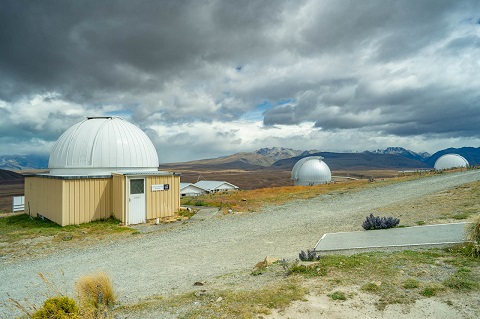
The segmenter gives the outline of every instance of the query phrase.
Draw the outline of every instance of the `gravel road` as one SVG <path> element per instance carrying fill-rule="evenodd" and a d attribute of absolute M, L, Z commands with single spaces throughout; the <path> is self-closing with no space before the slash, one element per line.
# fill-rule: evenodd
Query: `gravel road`
<path fill-rule="evenodd" d="M 152 295 L 190 290 L 194 282 L 211 280 L 220 275 L 251 268 L 266 256 L 294 259 L 302 249 L 313 248 L 324 232 L 358 230 L 366 215 L 373 209 L 413 199 L 452 188 L 467 183 L 480 180 L 480 169 L 451 174 L 441 174 L 431 177 L 354 192 L 321 196 L 307 200 L 293 201 L 281 206 L 269 207 L 258 213 L 235 214 L 217 218 L 183 224 L 165 231 L 151 232 L 107 244 L 97 245 L 76 250 L 62 251 L 46 256 L 12 262 L 0 263 L 0 301 L 6 300 L 9 295 L 18 301 L 27 298 L 30 302 L 42 303 L 48 290 L 45 284 L 39 280 L 38 272 L 51 274 L 58 287 L 71 289 L 77 279 L 83 275 L 101 270 L 111 274 L 121 302 L 130 302 Z M 10 318 L 12 309 L 4 307 L 0 309 L 0 317 Z"/>

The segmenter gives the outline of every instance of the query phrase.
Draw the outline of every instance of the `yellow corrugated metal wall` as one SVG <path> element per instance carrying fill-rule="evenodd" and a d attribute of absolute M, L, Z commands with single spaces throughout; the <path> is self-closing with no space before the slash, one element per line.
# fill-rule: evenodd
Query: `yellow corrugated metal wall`
<path fill-rule="evenodd" d="M 126 201 L 125 195 L 126 189 L 125 183 L 126 177 L 123 175 L 113 174 L 113 183 L 112 187 L 113 191 L 113 208 L 114 216 L 118 219 L 124 224 L 126 220 L 126 209 L 125 205 Z"/>
<path fill-rule="evenodd" d="M 113 215 L 112 186 L 113 183 L 111 178 L 88 178 L 84 179 L 72 179 L 64 180 L 63 187 L 63 225 L 79 224 L 97 220 L 109 218 Z"/>
<path fill-rule="evenodd" d="M 174 192 L 173 197 L 174 195 L 174 208 L 175 212 L 179 212 L 180 210 L 180 177 L 179 175 L 175 175 L 171 178 L 173 178 Z"/>
<path fill-rule="evenodd" d="M 34 216 L 41 215 L 63 226 L 84 223 L 109 217 L 113 215 L 123 223 L 126 223 L 126 176 L 113 174 L 113 178 L 86 178 L 72 179 L 50 178 L 38 176 L 25 178 L 25 200 L 26 212 Z M 147 219 L 172 216 L 180 210 L 180 177 L 172 175 L 156 176 L 146 176 L 146 185 L 145 190 Z M 169 190 L 163 191 L 152 191 L 152 186 L 157 184 L 169 184 Z"/>
<path fill-rule="evenodd" d="M 62 193 L 63 189 L 62 186 L 63 182 L 61 179 L 57 179 L 42 177 L 36 177 L 27 176 L 25 179 L 24 189 L 25 199 L 25 212 L 35 217 L 39 214 L 58 224 L 64 226 L 62 219 Z"/>
<path fill-rule="evenodd" d="M 145 191 L 146 195 L 146 203 L 147 219 L 149 219 L 173 216 L 175 212 L 178 212 L 180 207 L 180 177 L 172 175 L 168 176 L 159 176 L 146 176 L 146 187 Z M 157 185 L 160 184 L 169 184 L 169 190 L 161 191 L 152 191 L 152 185 Z"/>

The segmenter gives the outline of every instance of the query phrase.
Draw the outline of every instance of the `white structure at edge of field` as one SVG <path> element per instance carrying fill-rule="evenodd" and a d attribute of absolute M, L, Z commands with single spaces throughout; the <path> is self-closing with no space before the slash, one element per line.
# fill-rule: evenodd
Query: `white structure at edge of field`
<path fill-rule="evenodd" d="M 239 187 L 228 182 L 224 181 L 213 181 L 203 180 L 192 185 L 196 185 L 195 186 L 208 191 L 210 193 L 222 192 L 235 191 L 239 190 Z"/>
<path fill-rule="evenodd" d="M 300 159 L 294 166 L 291 173 L 291 178 L 294 182 L 294 186 L 310 186 L 319 184 L 323 184 L 331 182 L 331 172 L 327 164 L 323 160 L 324 158 L 320 156 L 311 156 Z"/>
<path fill-rule="evenodd" d="M 50 154 L 48 166 L 50 170 L 49 174 L 38 174 L 25 177 L 25 212 L 33 216 L 41 216 L 63 226 L 68 225 L 86 223 L 91 221 L 115 217 L 125 225 L 143 223 L 147 220 L 172 216 L 180 209 L 180 174 L 162 171 L 158 171 L 159 163 L 157 152 L 149 137 L 138 127 L 118 117 L 89 117 L 68 129 L 59 137 Z"/>
<path fill-rule="evenodd" d="M 463 168 L 468 166 L 469 164 L 467 160 L 463 157 L 457 154 L 446 154 L 444 155 L 443 155 L 437 159 L 434 165 L 435 170 L 443 170 L 455 168 Z"/>
<path fill-rule="evenodd" d="M 182 197 L 185 196 L 198 196 L 209 193 L 208 192 L 208 190 L 202 188 L 195 185 L 191 183 L 180 183 L 180 194 Z"/>

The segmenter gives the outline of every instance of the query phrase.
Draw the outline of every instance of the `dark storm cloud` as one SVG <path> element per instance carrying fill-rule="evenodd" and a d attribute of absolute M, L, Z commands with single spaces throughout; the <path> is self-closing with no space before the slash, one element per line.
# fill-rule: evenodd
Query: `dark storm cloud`
<path fill-rule="evenodd" d="M 304 121 L 314 121 L 316 127 L 331 131 L 354 129 L 403 136 L 412 136 L 426 134 L 438 134 L 448 136 L 480 136 L 480 132 L 476 127 L 480 106 L 478 102 L 477 76 L 479 65 L 473 56 L 479 56 L 478 35 L 480 29 L 467 18 L 472 12 L 458 13 L 468 7 L 468 2 L 455 3 L 448 1 L 434 4 L 425 2 L 384 2 L 374 9 L 367 4 L 359 2 L 352 3 L 353 7 L 358 6 L 355 15 L 346 19 L 346 12 L 336 5 L 321 12 L 326 19 L 319 19 L 303 31 L 304 37 L 310 39 L 308 46 L 303 47 L 330 57 L 333 62 L 341 56 L 345 66 L 336 68 L 335 77 L 351 74 L 354 80 L 346 83 L 329 83 L 328 78 L 317 82 L 319 87 L 296 93 L 296 104 L 287 109 L 278 106 L 265 113 L 264 124 L 294 124 Z M 334 19 L 340 23 L 334 24 Z"/>
<path fill-rule="evenodd" d="M 267 110 L 264 114 L 264 125 L 271 125 L 279 123 L 286 124 L 298 124 L 299 122 L 295 120 L 295 108 L 290 105 L 283 105 L 277 107 L 273 109 Z"/>
<path fill-rule="evenodd" d="M 251 2 L 246 4 L 235 1 L 226 2 L 210 1 L 204 2 L 188 1 L 7 1 L 0 3 L 0 42 L 5 49 L 0 52 L 0 66 L 4 72 L 1 79 L 1 98 L 9 102 L 21 95 L 41 91 L 61 91 L 63 95 L 78 102 L 90 102 L 95 98 L 109 98 L 103 96 L 116 92 L 128 92 L 132 94 L 163 89 L 163 84 L 173 78 L 191 76 L 204 66 L 205 61 L 235 61 L 235 55 L 240 60 L 248 60 L 252 54 L 260 53 L 268 43 L 258 32 L 276 21 L 275 14 L 282 6 L 272 6 L 270 2 Z"/>
<path fill-rule="evenodd" d="M 134 90 L 141 85 L 151 90 L 159 80 L 139 79 L 138 73 L 146 73 L 153 72 L 165 66 L 167 70 L 186 58 L 172 49 L 172 40 L 167 38 L 171 32 L 168 22 L 175 18 L 182 18 L 178 8 L 168 2 L 157 10 L 149 10 L 148 3 L 101 1 L 7 1 L 2 3 L 0 13 L 1 34 L 0 39 L 2 46 L 9 49 L 0 52 L 1 67 L 6 71 L 2 78 L 2 99 L 11 101 L 20 95 L 19 91 L 26 93 L 42 91 L 60 91 L 66 96 L 79 101 L 88 101 L 92 96 L 101 95 L 103 90 L 121 91 L 125 89 Z M 180 36 L 175 42 L 178 49 L 185 49 Z M 156 25 L 155 21 L 163 21 L 167 24 Z M 192 52 L 191 49 L 177 52 Z"/>
<path fill-rule="evenodd" d="M 191 127 L 212 123 L 230 123 L 255 116 L 269 129 L 276 125 L 297 126 L 315 122 L 311 131 L 337 132 L 356 131 L 374 138 L 380 134 L 399 136 L 449 136 L 480 137 L 476 124 L 480 113 L 479 95 L 480 5 L 479 1 L 383 1 L 320 1 L 312 0 L 290 1 L 205 1 L 51 0 L 38 1 L 6 0 L 0 2 L 0 131 L 6 138 L 54 140 L 64 130 L 85 115 L 109 115 L 122 114 L 148 132 L 154 126 L 168 133 L 168 126 L 178 125 L 191 133 L 186 135 L 176 134 L 178 144 L 183 137 L 193 141 L 200 132 Z M 227 130 L 222 126 L 212 133 L 210 141 L 250 143 L 245 129 Z M 268 109 L 258 107 L 268 100 Z M 207 143 L 201 147 L 208 153 Z"/>

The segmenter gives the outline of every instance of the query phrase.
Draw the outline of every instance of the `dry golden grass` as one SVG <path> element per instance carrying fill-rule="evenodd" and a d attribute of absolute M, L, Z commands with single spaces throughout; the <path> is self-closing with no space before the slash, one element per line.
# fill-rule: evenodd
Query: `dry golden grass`
<path fill-rule="evenodd" d="M 297 277 L 289 277 L 277 276 L 275 280 L 271 283 L 254 289 L 245 290 L 241 289 L 210 289 L 202 293 L 194 292 L 189 292 L 168 297 L 154 296 L 137 304 L 120 307 L 115 313 L 122 317 L 135 318 L 139 314 L 147 313 L 151 311 L 155 313 L 159 309 L 170 310 L 180 318 L 190 319 L 203 318 L 239 318 L 246 319 L 261 318 L 261 316 L 270 314 L 272 309 L 281 309 L 286 307 L 293 301 L 302 299 L 307 291 L 299 282 Z M 157 318 L 162 318 L 161 314 Z"/>
<path fill-rule="evenodd" d="M 480 195 L 480 182 L 475 182 L 462 185 L 449 190 L 433 194 L 414 200 L 394 205 L 383 207 L 371 212 L 375 214 L 390 215 L 400 219 L 401 224 L 405 226 L 410 226 L 454 222 L 473 221 L 475 217 L 480 213 L 480 203 L 478 199 Z"/>
<path fill-rule="evenodd" d="M 473 256 L 479 257 L 480 255 L 480 213 L 473 221 L 471 226 L 468 230 L 467 234 L 467 238 L 470 242 L 469 246 L 470 254 Z"/>
<path fill-rule="evenodd" d="M 468 236 L 467 239 L 477 244 L 480 244 L 480 215 L 478 215 L 473 222 L 472 226 L 469 230 Z"/>
<path fill-rule="evenodd" d="M 94 312 L 103 311 L 113 306 L 116 300 L 116 295 L 114 291 L 112 279 L 105 272 L 99 272 L 97 273 L 83 276 L 75 283 L 75 289 L 79 303 L 82 312 L 90 313 Z"/>
<path fill-rule="evenodd" d="M 263 206 L 276 205 L 280 205 L 292 200 L 309 199 L 323 194 L 356 191 L 367 188 L 381 186 L 391 183 L 400 182 L 428 176 L 429 174 L 404 176 L 379 180 L 372 182 L 366 179 L 344 181 L 312 186 L 290 186 L 272 187 L 249 190 L 242 190 L 237 192 L 219 193 L 200 196 L 193 198 L 182 198 L 182 205 L 211 206 L 220 207 L 224 213 L 231 209 L 235 212 L 247 212 L 260 210 Z"/>

